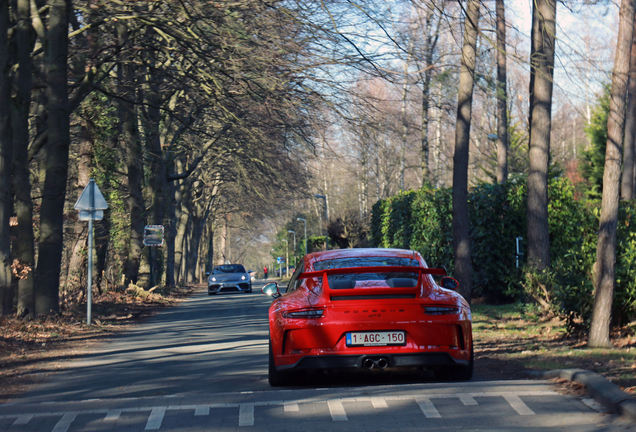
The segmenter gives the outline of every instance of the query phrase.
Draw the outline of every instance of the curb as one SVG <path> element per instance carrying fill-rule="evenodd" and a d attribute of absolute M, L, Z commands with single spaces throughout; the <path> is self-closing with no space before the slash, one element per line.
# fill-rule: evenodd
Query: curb
<path fill-rule="evenodd" d="M 628 418 L 633 421 L 636 421 L 636 399 L 623 391 L 619 387 L 600 375 L 594 372 L 582 369 L 564 369 L 544 372 L 538 372 L 537 375 L 546 378 L 560 378 L 580 383 L 584 385 L 591 396 L 605 407 L 608 411 L 617 413 Z"/>

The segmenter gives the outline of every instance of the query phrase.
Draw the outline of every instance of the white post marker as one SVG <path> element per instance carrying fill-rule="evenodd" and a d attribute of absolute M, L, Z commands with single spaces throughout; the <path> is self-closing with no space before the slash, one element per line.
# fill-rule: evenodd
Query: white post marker
<path fill-rule="evenodd" d="M 87 289 L 87 325 L 91 325 L 92 293 L 93 241 L 93 220 L 101 220 L 103 217 L 103 210 L 107 209 L 108 205 L 103 195 L 95 183 L 94 179 L 90 179 L 88 184 L 85 188 L 74 206 L 75 210 L 79 210 L 79 220 L 88 220 L 89 224 L 88 229 L 88 266 Z"/>

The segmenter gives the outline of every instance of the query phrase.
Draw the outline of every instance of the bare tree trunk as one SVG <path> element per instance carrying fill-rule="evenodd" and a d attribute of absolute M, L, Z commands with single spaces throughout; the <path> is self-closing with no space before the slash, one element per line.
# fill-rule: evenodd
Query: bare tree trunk
<path fill-rule="evenodd" d="M 18 0 L 17 7 L 17 13 L 18 23 L 16 27 L 17 58 L 18 62 L 17 90 L 13 102 L 11 115 L 13 146 L 13 183 L 15 199 L 15 210 L 18 220 L 16 248 L 14 254 L 18 261 L 20 268 L 18 291 L 18 316 L 35 317 L 35 241 L 33 229 L 33 205 L 31 197 L 31 184 L 28 155 L 29 137 L 29 129 L 28 118 L 31 101 L 32 77 L 32 68 L 30 56 L 32 49 L 32 40 L 33 30 L 30 19 L 30 6 L 28 0 Z"/>
<path fill-rule="evenodd" d="M 528 263 L 537 270 L 544 270 L 550 266 L 548 210 L 548 193 L 547 188 L 550 144 L 552 91 L 553 87 L 554 53 L 556 34 L 556 0 L 535 0 L 533 7 L 532 43 L 531 54 L 530 117 L 529 172 L 527 182 L 527 217 Z"/>
<path fill-rule="evenodd" d="M 424 28 L 425 32 L 424 39 L 424 51 L 425 55 L 424 70 L 422 78 L 422 102 L 421 125 L 421 164 L 422 186 L 431 181 L 429 165 L 429 156 L 430 148 L 428 138 L 429 129 L 430 93 L 430 87 L 432 72 L 433 55 L 436 48 L 439 32 L 444 4 L 443 3 L 437 7 L 441 8 L 434 32 L 431 26 L 436 8 L 429 9 L 428 5 L 423 5 L 426 9 L 424 23 Z"/>
<path fill-rule="evenodd" d="M 636 8 L 636 0 L 621 0 L 619 30 L 613 74 L 608 125 L 608 134 L 604 172 L 600 223 L 597 247 L 597 260 L 595 266 L 595 300 L 588 344 L 593 347 L 604 347 L 611 346 L 610 335 L 611 312 L 614 291 L 616 256 L 616 238 L 618 211 L 622 148 L 625 119 L 625 107 L 630 59 L 630 53 L 634 31 L 634 23 Z"/>
<path fill-rule="evenodd" d="M 227 232 L 228 234 L 227 218 L 224 216 L 222 219 L 222 223 L 220 236 L 219 241 L 219 254 L 218 265 L 224 265 L 227 258 Z"/>
<path fill-rule="evenodd" d="M 168 195 L 167 170 L 161 146 L 161 137 L 159 131 L 161 120 L 160 110 L 161 98 L 159 92 L 158 78 L 149 71 L 147 75 L 146 97 L 147 107 L 145 111 L 146 149 L 146 156 L 149 160 L 149 177 L 147 195 L 150 199 L 149 208 L 149 219 L 151 224 L 163 226 L 166 207 L 172 199 Z M 150 275 L 150 285 L 157 285 L 161 278 L 160 271 L 161 254 L 157 250 L 149 264 L 153 274 Z M 150 67 L 154 67 L 155 59 L 152 57 L 147 60 Z"/>
<path fill-rule="evenodd" d="M 497 41 L 497 79 L 498 83 L 497 96 L 498 101 L 497 112 L 497 133 L 498 137 L 497 148 L 497 158 L 498 162 L 497 177 L 497 181 L 500 183 L 507 181 L 508 175 L 508 125 L 507 94 L 507 80 L 506 47 L 505 12 L 504 0 L 496 0 Z"/>
<path fill-rule="evenodd" d="M 184 282 L 183 275 L 185 274 L 186 260 L 186 246 L 185 237 L 189 222 L 189 211 L 188 207 L 190 204 L 190 188 L 186 186 L 188 184 L 188 180 L 182 180 L 182 184 L 178 186 L 178 191 L 176 198 L 177 205 L 180 209 L 178 217 L 175 240 L 175 277 L 180 282 Z M 182 164 L 177 160 L 177 169 L 182 168 Z"/>
<path fill-rule="evenodd" d="M 406 109 L 406 105 L 408 93 L 408 67 L 410 55 L 409 54 L 404 64 L 404 77 L 401 112 L 402 118 L 402 143 L 400 161 L 400 190 L 404 191 L 405 189 L 406 152 L 406 149 L 408 137 L 408 123 Z"/>
<path fill-rule="evenodd" d="M 67 277 L 62 281 L 63 291 L 63 305 L 68 295 L 72 296 L 74 292 L 82 290 L 85 286 L 83 277 L 86 273 L 87 255 L 81 251 L 87 251 L 88 230 L 87 221 L 75 221 L 74 234 L 75 232 L 74 244 L 70 247 L 72 251 L 67 271 Z M 78 197 L 89 182 L 91 166 L 91 160 L 93 152 L 93 139 L 88 122 L 82 118 L 82 124 L 80 134 L 80 153 L 78 169 L 77 192 Z"/>
<path fill-rule="evenodd" d="M 126 206 L 129 213 L 131 222 L 130 237 L 124 271 L 126 284 L 130 282 L 137 283 L 139 278 L 140 263 L 143 250 L 143 231 L 145 223 L 143 212 L 145 207 L 142 191 L 143 171 L 142 164 L 142 151 L 139 138 L 138 123 L 135 106 L 131 101 L 136 100 L 135 81 L 135 67 L 129 58 L 122 58 L 118 67 L 119 93 L 123 96 L 119 103 L 119 115 L 121 131 L 120 142 L 124 164 L 126 168 L 128 184 L 128 197 L 126 201 Z M 120 46 L 126 44 L 129 36 L 125 21 L 117 24 L 117 35 Z"/>
<path fill-rule="evenodd" d="M 624 151 L 623 162 L 623 169 L 621 183 L 621 200 L 631 200 L 635 198 L 634 181 L 636 171 L 634 158 L 636 157 L 636 36 L 632 41 L 629 72 L 627 104 L 627 113 L 625 125 Z"/>
<path fill-rule="evenodd" d="M 177 217 L 176 213 L 177 203 L 175 195 L 176 191 L 175 181 L 173 181 L 168 183 L 168 195 L 171 202 L 168 208 L 168 225 L 166 228 L 166 286 L 172 286 L 176 284 L 175 273 L 175 247 L 177 224 Z"/>
<path fill-rule="evenodd" d="M 472 287 L 472 267 L 470 246 L 468 205 L 467 201 L 468 191 L 468 168 L 472 101 L 476 60 L 476 48 L 478 31 L 479 7 L 479 0 L 468 0 L 467 4 L 460 73 L 458 102 L 453 174 L 452 208 L 453 220 L 453 247 L 455 258 L 455 275 L 459 283 L 459 292 L 470 304 Z"/>
<path fill-rule="evenodd" d="M 9 0 L 0 0 L 0 182 L 3 186 L 0 190 L 0 315 L 11 315 L 13 311 L 14 292 L 12 283 L 11 260 L 11 251 L 10 218 L 13 210 L 11 189 L 12 159 L 12 147 L 10 121 L 10 97 L 11 87 L 9 75 L 9 48 L 7 35 L 9 27 Z"/>
<path fill-rule="evenodd" d="M 36 314 L 47 314 L 59 311 L 59 285 L 63 244 L 64 209 L 68 172 L 68 161 L 70 142 L 70 109 L 68 97 L 67 70 L 68 46 L 68 19 L 71 12 L 70 0 L 51 0 L 49 14 L 46 58 L 48 138 L 43 157 L 46 162 L 46 171 L 41 208 L 39 250 L 37 271 Z"/>

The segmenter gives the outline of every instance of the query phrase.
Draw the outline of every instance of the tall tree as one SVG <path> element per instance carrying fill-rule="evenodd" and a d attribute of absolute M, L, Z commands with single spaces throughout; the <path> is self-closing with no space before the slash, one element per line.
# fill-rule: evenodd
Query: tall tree
<path fill-rule="evenodd" d="M 0 182 L 3 186 L 0 190 L 0 315 L 7 315 L 13 313 L 13 293 L 11 267 L 10 219 L 13 210 L 11 188 L 12 156 L 12 144 L 10 132 L 10 96 L 11 90 L 9 76 L 10 69 L 8 32 L 9 26 L 9 0 L 0 0 Z"/>
<path fill-rule="evenodd" d="M 479 11 L 480 4 L 479 0 L 468 0 L 466 9 L 459 84 L 459 92 L 458 99 L 453 172 L 452 212 L 453 218 L 453 248 L 455 259 L 455 275 L 460 285 L 459 292 L 469 302 L 471 301 L 472 281 L 472 269 L 469 232 L 468 198 L 468 170 L 472 101 L 475 77 L 476 57 Z"/>
<path fill-rule="evenodd" d="M 527 182 L 527 219 L 528 263 L 537 270 L 543 270 L 550 266 L 548 211 L 548 173 L 550 146 L 551 116 L 556 28 L 556 0 L 534 0 L 531 37 L 530 117 L 529 122 L 530 131 L 529 152 L 529 170 Z"/>
<path fill-rule="evenodd" d="M 11 123 L 13 146 L 13 171 L 14 209 L 17 217 L 16 246 L 13 255 L 17 261 L 17 272 L 19 276 L 17 312 L 19 316 L 28 317 L 35 317 L 35 241 L 33 229 L 33 205 L 31 195 L 31 184 L 28 153 L 29 145 L 29 112 L 31 103 L 32 73 L 31 54 L 34 43 L 34 31 L 31 23 L 30 4 L 29 0 L 18 0 L 16 7 L 17 22 L 15 35 L 18 67 L 15 94 L 12 101 L 11 112 Z"/>
<path fill-rule="evenodd" d="M 430 148 L 428 139 L 429 127 L 429 110 L 431 103 L 430 89 L 433 70 L 433 55 L 436 49 L 439 36 L 445 2 L 434 6 L 421 2 L 417 12 L 420 16 L 420 26 L 424 32 L 423 37 L 424 46 L 423 47 L 424 61 L 420 70 L 420 78 L 422 82 L 422 102 L 421 125 L 421 148 L 420 155 L 421 163 L 422 185 L 430 182 L 429 156 Z M 439 9 L 439 15 L 435 12 Z M 435 19 L 435 27 L 432 26 Z"/>
<path fill-rule="evenodd" d="M 612 345 L 609 337 L 615 278 L 616 254 L 616 240 L 622 149 L 625 120 L 625 109 L 631 50 L 634 33 L 634 26 L 636 7 L 636 0 L 621 0 L 619 30 L 612 81 L 606 152 L 600 222 L 597 246 L 597 259 L 595 265 L 595 296 L 593 314 L 588 343 L 591 347 L 606 347 Z"/>
<path fill-rule="evenodd" d="M 635 159 L 636 155 L 636 36 L 632 41 L 630 60 L 628 85 L 627 108 L 627 115 L 625 125 L 623 168 L 621 180 L 621 198 L 624 200 L 631 200 L 635 198 L 635 186 L 634 184 L 636 173 Z"/>
<path fill-rule="evenodd" d="M 73 13 L 70 0 L 51 0 L 46 45 L 46 67 L 48 135 L 48 141 L 43 149 L 46 168 L 40 216 L 40 232 L 37 274 L 36 314 L 46 314 L 59 311 L 59 284 L 63 243 L 63 216 L 67 182 L 70 139 L 70 108 L 68 96 L 67 72 L 69 16 Z"/>
<path fill-rule="evenodd" d="M 498 163 L 497 176 L 497 181 L 501 183 L 506 181 L 508 177 L 508 136 L 507 81 L 506 52 L 505 6 L 503 0 L 496 0 L 496 22 L 497 44 L 497 80 L 498 84 L 497 91 L 497 158 Z"/>

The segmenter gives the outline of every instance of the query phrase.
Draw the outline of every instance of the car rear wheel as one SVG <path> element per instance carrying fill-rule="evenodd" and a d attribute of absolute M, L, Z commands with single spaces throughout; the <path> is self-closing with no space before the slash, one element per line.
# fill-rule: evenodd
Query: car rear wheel
<path fill-rule="evenodd" d="M 453 366 L 445 367 L 436 373 L 436 377 L 444 380 L 453 381 L 468 381 L 472 378 L 474 370 L 474 352 L 471 347 L 471 354 L 469 364 L 465 366 Z"/>
<path fill-rule="evenodd" d="M 269 344 L 269 363 L 268 372 L 269 384 L 273 387 L 281 386 L 286 385 L 288 381 L 288 377 L 286 373 L 278 371 L 275 364 L 274 359 L 272 345 L 270 339 Z"/>

